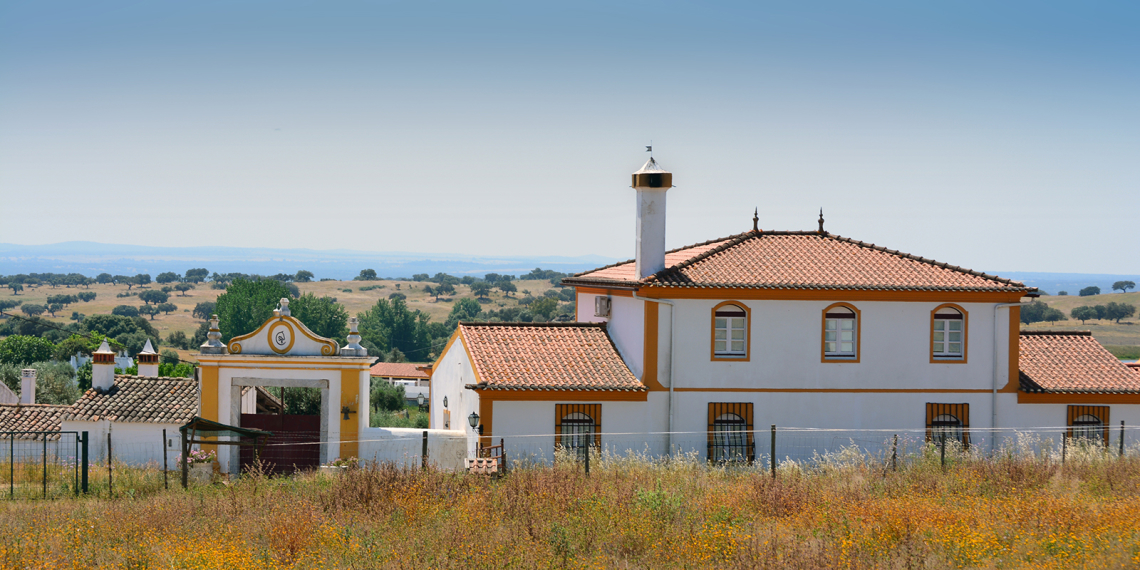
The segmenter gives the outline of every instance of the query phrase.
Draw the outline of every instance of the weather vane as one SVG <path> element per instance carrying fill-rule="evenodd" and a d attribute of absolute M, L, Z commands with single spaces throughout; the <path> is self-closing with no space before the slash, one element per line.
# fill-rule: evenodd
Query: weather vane
<path fill-rule="evenodd" d="M 646 152 L 649 152 L 651 155 L 651 159 L 652 157 L 652 142 L 651 140 L 651 144 L 646 146 Z"/>

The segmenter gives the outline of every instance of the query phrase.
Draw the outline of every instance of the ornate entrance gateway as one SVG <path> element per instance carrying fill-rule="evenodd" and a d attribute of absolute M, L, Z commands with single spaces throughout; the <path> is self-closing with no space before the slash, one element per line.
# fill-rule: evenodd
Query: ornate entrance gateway
<path fill-rule="evenodd" d="M 341 348 L 336 341 L 318 336 L 289 314 L 287 299 L 282 299 L 280 307 L 269 320 L 252 333 L 234 338 L 227 345 L 221 344 L 217 317 L 213 315 L 208 341 L 201 347 L 199 375 L 201 417 L 226 424 L 246 426 L 248 422 L 275 422 L 241 413 L 241 392 L 243 387 L 252 386 L 304 387 L 321 389 L 320 416 L 302 416 L 279 427 L 252 425 L 275 433 L 290 433 L 289 441 L 271 442 L 262 449 L 263 457 L 267 462 L 278 447 L 281 455 L 275 462 L 275 470 L 292 471 L 295 465 L 309 467 L 339 458 L 357 456 L 357 441 L 367 419 L 369 368 L 372 360 L 358 343 L 356 318 L 350 319 L 349 345 Z M 237 474 L 245 461 L 236 447 L 230 445 L 228 449 L 218 449 L 220 466 L 225 473 Z M 272 443 L 287 443 L 291 445 L 276 446 Z"/>

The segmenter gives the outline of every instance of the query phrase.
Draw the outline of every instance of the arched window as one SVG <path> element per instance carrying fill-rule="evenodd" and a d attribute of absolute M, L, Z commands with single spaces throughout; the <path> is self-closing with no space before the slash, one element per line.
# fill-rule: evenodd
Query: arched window
<path fill-rule="evenodd" d="M 1068 409 L 1069 427 L 1068 433 L 1069 437 L 1099 443 L 1107 443 L 1108 433 L 1109 406 L 1069 405 Z"/>
<path fill-rule="evenodd" d="M 927 441 L 937 444 L 941 443 L 943 436 L 948 442 L 957 441 L 964 445 L 969 445 L 969 403 L 956 404 L 926 403 L 926 420 Z"/>
<path fill-rule="evenodd" d="M 746 307 L 740 304 L 729 302 L 725 302 L 716 306 L 713 311 L 712 350 L 712 359 L 717 360 L 725 359 L 738 360 L 748 360 L 749 313 Z"/>
<path fill-rule="evenodd" d="M 709 403 L 708 460 L 717 462 L 730 461 L 751 462 L 754 458 L 754 452 L 752 418 L 752 403 L 744 402 L 740 403 Z"/>
<path fill-rule="evenodd" d="M 931 347 L 931 362 L 962 362 L 966 361 L 967 339 L 967 312 L 956 305 L 945 304 L 933 309 L 931 316 L 932 326 Z"/>
<path fill-rule="evenodd" d="M 825 309 L 823 316 L 823 361 L 833 361 L 838 362 L 847 361 L 859 362 L 859 311 L 852 306 L 845 303 L 836 303 Z"/>
<path fill-rule="evenodd" d="M 573 451 L 577 455 L 583 459 L 589 447 L 600 445 L 600 404 L 557 404 L 556 409 L 556 447 Z"/>

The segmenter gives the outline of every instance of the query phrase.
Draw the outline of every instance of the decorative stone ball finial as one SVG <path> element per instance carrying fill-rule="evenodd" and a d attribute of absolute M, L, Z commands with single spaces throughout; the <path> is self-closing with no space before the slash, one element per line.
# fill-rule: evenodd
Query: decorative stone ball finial
<path fill-rule="evenodd" d="M 289 308 L 289 298 L 281 298 L 279 302 L 279 306 L 280 316 L 291 316 L 291 312 Z"/>

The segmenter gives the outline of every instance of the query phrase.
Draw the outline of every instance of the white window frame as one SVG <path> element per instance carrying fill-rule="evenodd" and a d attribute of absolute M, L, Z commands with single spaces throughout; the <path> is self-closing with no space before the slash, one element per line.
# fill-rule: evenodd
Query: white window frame
<path fill-rule="evenodd" d="M 714 308 L 713 321 L 713 358 L 725 358 L 742 359 L 748 357 L 748 348 L 749 320 L 748 311 L 743 307 L 734 303 L 730 303 Z M 733 343 L 740 343 L 740 350 L 733 350 Z M 718 343 L 724 343 L 724 350 L 718 350 Z M 723 312 L 733 314 L 719 315 Z"/>
<path fill-rule="evenodd" d="M 858 341 L 859 337 L 858 330 L 859 325 L 858 320 L 859 315 L 853 310 L 845 306 L 831 307 L 824 316 L 824 356 L 828 359 L 856 359 L 858 355 Z M 840 351 L 841 343 L 848 342 L 841 337 L 845 332 L 850 334 L 851 351 Z M 848 312 L 851 316 L 837 317 L 828 317 L 841 311 Z M 844 329 L 842 324 L 849 321 L 852 326 L 848 329 Z M 834 335 L 829 340 L 829 333 Z M 827 350 L 833 346 L 835 350 Z"/>
<path fill-rule="evenodd" d="M 933 320 L 932 341 L 932 355 L 934 359 L 949 360 L 959 360 L 964 358 L 966 347 L 966 324 L 965 315 L 956 309 L 940 309 L 944 311 L 954 310 L 956 317 L 946 312 L 940 313 L 935 313 Z M 958 344 L 959 351 L 954 352 L 949 349 L 951 344 Z M 955 331 L 950 327 L 954 323 L 959 323 L 959 329 Z M 956 332 L 958 336 L 957 343 L 951 338 Z"/>

